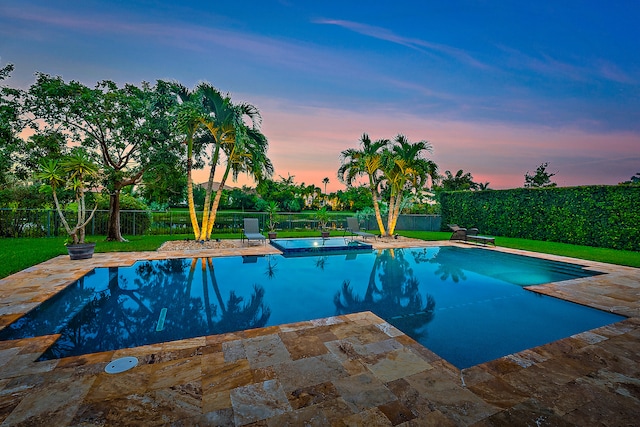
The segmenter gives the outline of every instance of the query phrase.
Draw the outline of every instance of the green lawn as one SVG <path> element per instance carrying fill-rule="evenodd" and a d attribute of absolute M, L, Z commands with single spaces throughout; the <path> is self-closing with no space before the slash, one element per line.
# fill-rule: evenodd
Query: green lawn
<path fill-rule="evenodd" d="M 2 258 L 0 265 L 0 279 L 42 262 L 59 255 L 66 255 L 66 249 L 63 245 L 67 238 L 4 238 L 0 239 L 0 251 Z M 640 252 L 624 251 L 551 242 L 547 242 L 503 237 L 496 237 L 497 246 L 572 257 L 589 260 L 635 267 L 640 267 Z M 149 235 L 147 236 L 124 236 L 130 241 L 126 242 L 108 242 L 98 239 L 95 252 L 142 251 L 155 251 L 166 241 L 172 240 L 193 239 L 193 235 Z M 448 232 L 399 231 L 400 235 L 432 241 L 448 240 L 452 233 Z M 318 231 L 314 230 L 304 231 L 278 232 L 278 237 L 318 237 Z M 240 234 L 214 234 L 211 238 L 240 238 Z M 344 233 L 333 231 L 331 236 L 342 236 Z"/>

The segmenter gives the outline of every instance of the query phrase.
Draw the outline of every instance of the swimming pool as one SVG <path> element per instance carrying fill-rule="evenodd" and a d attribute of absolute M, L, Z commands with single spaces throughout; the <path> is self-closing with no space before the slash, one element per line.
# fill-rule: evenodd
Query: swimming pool
<path fill-rule="evenodd" d="M 353 251 L 372 250 L 372 245 L 355 239 L 350 237 L 342 238 L 337 237 L 329 238 L 319 238 L 304 238 L 282 239 L 274 239 L 270 241 L 271 245 L 282 251 L 285 256 L 306 256 L 311 253 L 326 252 L 342 252 Z"/>
<path fill-rule="evenodd" d="M 42 360 L 124 348 L 179 339 L 295 322 L 366 310 L 370 310 L 458 367 L 463 368 L 621 320 L 622 317 L 524 290 L 522 285 L 552 282 L 594 274 L 577 266 L 475 248 L 437 247 L 331 254 L 286 258 L 278 255 L 142 261 L 130 267 L 98 268 L 0 332 L 3 340 L 60 333 L 60 337 L 42 356 Z"/>

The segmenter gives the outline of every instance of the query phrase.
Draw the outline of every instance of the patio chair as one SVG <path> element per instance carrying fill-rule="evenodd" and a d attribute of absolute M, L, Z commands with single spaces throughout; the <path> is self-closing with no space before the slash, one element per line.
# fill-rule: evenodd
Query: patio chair
<path fill-rule="evenodd" d="M 453 232 L 452 237 L 451 235 L 450 240 L 458 240 L 467 241 L 467 235 L 477 234 L 478 231 L 476 227 L 468 230 L 466 228 L 460 227 L 456 224 L 448 224 L 448 226 Z"/>
<path fill-rule="evenodd" d="M 363 231 L 360 228 L 357 218 L 353 217 L 348 217 L 347 220 L 347 227 L 345 231 L 347 231 L 355 235 L 361 236 L 364 240 L 370 237 L 376 237 L 374 234 Z"/>
<path fill-rule="evenodd" d="M 259 223 L 257 218 L 244 218 L 244 227 L 242 231 L 242 243 L 246 239 L 249 244 L 252 240 L 263 241 L 266 245 L 266 240 L 265 236 L 260 233 L 259 227 Z"/>

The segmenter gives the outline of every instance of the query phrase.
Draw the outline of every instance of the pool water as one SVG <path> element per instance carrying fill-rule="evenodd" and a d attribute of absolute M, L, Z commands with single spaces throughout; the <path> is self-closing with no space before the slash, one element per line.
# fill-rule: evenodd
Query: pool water
<path fill-rule="evenodd" d="M 326 252 L 342 252 L 353 251 L 372 250 L 372 245 L 368 243 L 357 240 L 351 237 L 342 238 L 338 237 L 328 238 L 304 238 L 282 239 L 275 239 L 270 241 L 271 245 L 282 251 L 285 256 L 306 256 L 311 253 Z"/>
<path fill-rule="evenodd" d="M 41 360 L 112 350 L 193 337 L 289 323 L 369 310 L 386 320 L 460 369 L 621 320 L 620 316 L 527 291 L 522 286 L 559 281 L 596 274 L 578 266 L 474 248 L 434 247 L 326 254 L 287 258 L 280 255 L 141 261 L 130 267 L 98 268 L 0 332 L 0 339 L 4 340 L 60 333 L 60 338 L 42 355 Z"/>

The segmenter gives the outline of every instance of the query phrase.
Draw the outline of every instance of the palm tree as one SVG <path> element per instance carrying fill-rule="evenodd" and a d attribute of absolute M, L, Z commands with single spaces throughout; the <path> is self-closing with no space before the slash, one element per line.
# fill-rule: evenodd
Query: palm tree
<path fill-rule="evenodd" d="M 206 240 L 210 238 L 223 189 L 230 172 L 235 180 L 240 172 L 246 172 L 256 179 L 261 180 L 272 175 L 273 167 L 266 155 L 267 147 L 267 138 L 258 130 L 261 118 L 257 108 L 250 104 L 244 103 L 234 106 L 229 95 L 223 95 L 211 85 L 202 82 L 191 94 L 185 88 L 177 94 L 183 102 L 178 113 L 180 127 L 186 136 L 187 152 L 187 187 L 190 216 L 196 240 Z M 205 192 L 205 199 L 201 226 L 198 225 L 193 198 L 193 185 L 191 175 L 193 163 L 194 140 L 198 134 L 204 144 L 213 144 L 210 160 L 210 173 Z M 221 182 L 212 202 L 213 185 L 217 165 L 223 163 L 223 159 L 227 159 Z M 252 126 L 247 126 L 243 120 L 248 117 Z M 197 133 L 203 129 L 207 130 L 206 136 Z"/>
<path fill-rule="evenodd" d="M 242 120 L 242 117 L 247 115 L 251 116 L 250 112 L 255 111 L 257 114 L 257 109 L 249 104 L 243 104 L 237 107 L 237 116 L 238 122 L 233 136 L 234 138 L 233 143 L 228 142 L 222 146 L 227 159 L 226 167 L 221 181 L 215 196 L 210 213 L 207 232 L 206 239 L 210 239 L 217 211 L 222 194 L 223 189 L 230 171 L 235 182 L 241 172 L 245 172 L 258 182 L 273 175 L 273 165 L 266 155 L 268 144 L 266 137 L 259 130 L 255 124 L 250 128 L 246 126 Z"/>
<path fill-rule="evenodd" d="M 381 235 L 387 235 L 383 224 L 378 201 L 378 190 L 382 177 L 382 161 L 383 163 L 382 150 L 389 144 L 388 140 L 382 139 L 372 142 L 366 133 L 360 138 L 361 148 L 360 150 L 352 148 L 341 152 L 342 163 L 338 171 L 338 179 L 349 187 L 353 185 L 357 178 L 366 175 L 368 179 L 368 186 L 371 193 L 376 218 Z"/>
<path fill-rule="evenodd" d="M 390 236 L 394 233 L 403 200 L 409 192 L 421 189 L 427 185 L 428 179 L 437 176 L 437 165 L 432 161 L 424 158 L 423 153 L 432 151 L 431 145 L 426 141 L 411 143 L 404 135 L 398 134 L 394 140 L 394 144 L 390 149 L 385 149 L 383 165 L 385 177 L 390 189 L 390 194 L 387 230 Z"/>
<path fill-rule="evenodd" d="M 40 165 L 40 171 L 34 176 L 45 181 L 50 185 L 56 209 L 67 232 L 72 239 L 74 244 L 81 244 L 85 242 L 85 227 L 92 220 L 97 208 L 97 202 L 90 213 L 86 210 L 85 197 L 88 182 L 99 174 L 99 168 L 90 158 L 85 150 L 77 148 L 71 154 L 59 161 L 55 159 L 43 159 Z M 77 205 L 77 217 L 75 226 L 71 228 L 65 217 L 57 196 L 57 190 L 65 185 L 73 191 Z"/>
<path fill-rule="evenodd" d="M 328 177 L 324 177 L 322 181 L 324 185 L 324 192 L 326 195 L 326 189 L 327 185 L 330 181 Z"/>

